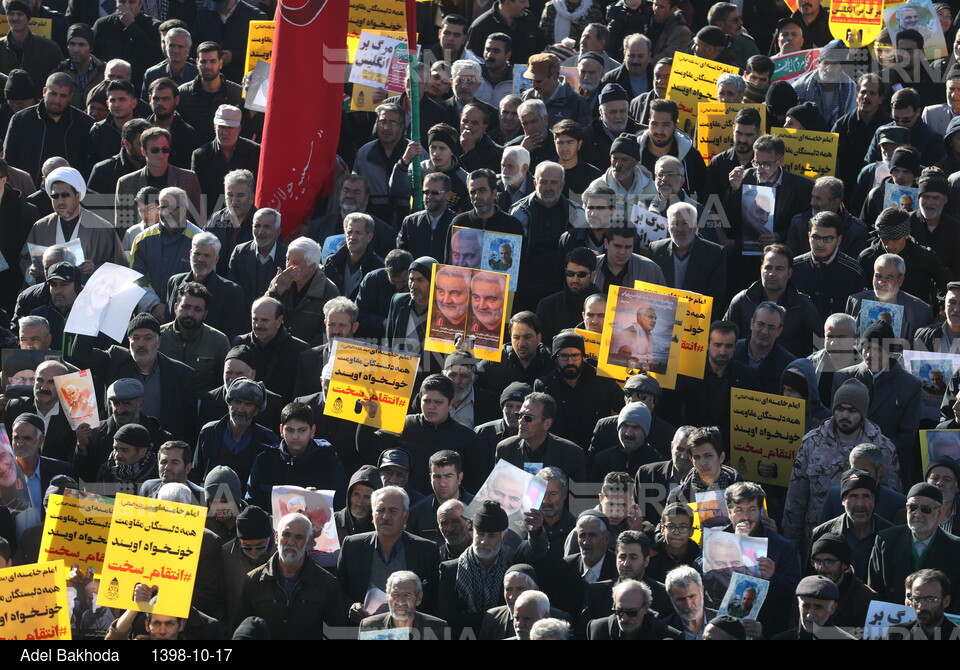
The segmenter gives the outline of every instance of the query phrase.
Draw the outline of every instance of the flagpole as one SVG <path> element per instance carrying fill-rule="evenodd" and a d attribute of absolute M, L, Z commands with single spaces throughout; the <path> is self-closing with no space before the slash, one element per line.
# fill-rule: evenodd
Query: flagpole
<path fill-rule="evenodd" d="M 421 136 L 420 129 L 420 109 L 419 76 L 415 76 L 417 59 L 416 0 L 405 0 L 407 32 L 407 45 L 408 73 L 410 84 L 410 101 L 411 124 L 410 135 L 411 141 L 418 141 Z M 410 162 L 412 167 L 413 211 L 417 212 L 423 209 L 422 187 L 422 170 L 419 156 Z"/>

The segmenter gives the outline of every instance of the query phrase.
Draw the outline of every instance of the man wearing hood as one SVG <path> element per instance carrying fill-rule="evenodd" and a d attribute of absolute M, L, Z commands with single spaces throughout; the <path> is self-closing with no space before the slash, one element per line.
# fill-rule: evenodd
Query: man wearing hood
<path fill-rule="evenodd" d="M 820 400 L 813 364 L 806 358 L 796 360 L 785 369 L 781 377 L 780 388 L 780 394 L 792 398 L 805 400 L 806 416 L 805 432 L 813 430 L 829 417 L 830 413 Z"/>
<path fill-rule="evenodd" d="M 354 472 L 349 481 L 346 497 L 346 503 L 343 508 L 335 512 L 334 517 L 339 541 L 342 545 L 344 538 L 351 535 L 369 532 L 374 530 L 372 513 L 371 496 L 374 491 L 382 487 L 382 483 L 377 468 L 372 465 L 364 465 Z"/>
<path fill-rule="evenodd" d="M 650 432 L 652 414 L 643 402 L 631 402 L 622 408 L 617 418 L 617 426 L 618 444 L 602 450 L 595 455 L 590 479 L 594 481 L 602 481 L 609 472 L 635 472 L 643 465 L 660 461 L 661 457 L 648 442 L 647 437 Z"/>
<path fill-rule="evenodd" d="M 324 439 L 314 439 L 316 429 L 313 411 L 309 406 L 302 403 L 290 403 L 282 410 L 280 427 L 281 439 L 277 448 L 264 450 L 254 459 L 247 486 L 246 501 L 266 509 L 271 508 L 271 494 L 273 486 L 281 484 L 335 490 L 334 509 L 343 508 L 348 483 L 347 476 L 331 444 Z"/>
<path fill-rule="evenodd" d="M 223 544 L 221 551 L 224 589 L 223 591 L 225 612 L 235 612 L 239 605 L 245 579 L 249 572 L 265 564 L 276 551 L 275 537 L 269 514 L 257 506 L 248 505 L 236 516 L 236 537 Z"/>
<path fill-rule="evenodd" d="M 677 128 L 679 109 L 675 101 L 663 99 L 653 100 L 650 106 L 650 115 L 647 121 L 647 129 L 641 133 L 638 139 L 641 149 L 640 163 L 653 174 L 658 158 L 668 155 L 678 158 L 681 163 L 681 172 L 686 180 L 687 188 L 692 194 L 704 189 L 706 175 L 706 167 L 699 152 L 688 135 Z"/>

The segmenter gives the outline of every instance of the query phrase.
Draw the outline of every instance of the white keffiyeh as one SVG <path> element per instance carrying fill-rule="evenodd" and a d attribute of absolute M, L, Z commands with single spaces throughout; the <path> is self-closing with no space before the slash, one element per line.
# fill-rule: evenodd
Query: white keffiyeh
<path fill-rule="evenodd" d="M 565 0 L 553 0 L 553 6 L 556 12 L 556 16 L 554 26 L 554 41 L 558 43 L 571 36 L 571 25 L 580 20 L 589 12 L 593 4 L 593 0 L 584 0 L 580 3 L 579 8 L 571 12 L 568 8 Z"/>

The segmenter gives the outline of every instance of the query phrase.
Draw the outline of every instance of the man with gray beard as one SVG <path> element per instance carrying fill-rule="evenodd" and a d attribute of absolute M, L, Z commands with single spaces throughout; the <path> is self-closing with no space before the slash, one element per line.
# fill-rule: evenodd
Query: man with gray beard
<path fill-rule="evenodd" d="M 299 513 L 285 515 L 280 521 L 276 533 L 278 550 L 266 564 L 250 572 L 247 577 L 231 629 L 232 631 L 249 616 L 258 616 L 266 622 L 272 640 L 318 640 L 324 637 L 326 626 L 339 626 L 344 623 L 343 614 L 345 610 L 336 578 L 306 558 L 307 547 L 312 535 L 312 524 L 307 517 Z"/>
<path fill-rule="evenodd" d="M 438 640 L 445 639 L 444 634 L 446 622 L 441 619 L 418 612 L 417 608 L 423 600 L 423 589 L 421 580 L 415 573 L 405 570 L 400 570 L 391 574 L 387 581 L 386 590 L 389 612 L 372 616 L 363 620 L 360 625 L 361 639 L 364 632 L 406 628 L 410 629 L 410 639 L 431 639 Z"/>
<path fill-rule="evenodd" d="M 473 429 L 478 425 L 496 419 L 500 414 L 497 398 L 490 392 L 478 388 L 474 385 L 478 377 L 476 367 L 479 361 L 473 358 L 465 351 L 456 351 L 446 357 L 442 374 L 454 383 L 455 395 L 451 405 L 450 416 L 467 427 Z M 493 462 L 488 464 L 492 470 Z"/>
<path fill-rule="evenodd" d="M 308 225 L 306 236 L 322 244 L 327 237 L 344 233 L 344 219 L 348 214 L 360 212 L 370 214 L 374 220 L 374 236 L 371 246 L 382 259 L 396 246 L 396 231 L 389 225 L 368 210 L 369 200 L 369 187 L 367 178 L 360 174 L 352 173 L 344 178 L 339 195 L 339 210 L 311 221 Z"/>

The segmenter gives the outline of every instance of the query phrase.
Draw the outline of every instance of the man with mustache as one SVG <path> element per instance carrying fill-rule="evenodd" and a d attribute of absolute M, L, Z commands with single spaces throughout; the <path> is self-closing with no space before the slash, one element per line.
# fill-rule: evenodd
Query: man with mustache
<path fill-rule="evenodd" d="M 455 333 L 464 333 L 466 329 L 466 320 L 470 299 L 470 293 L 469 289 L 471 278 L 470 270 L 454 267 L 442 267 L 437 271 L 435 283 L 435 306 L 437 311 L 433 315 L 432 332 L 438 331 L 438 336 L 448 339 L 453 339 Z"/>
<path fill-rule="evenodd" d="M 435 640 L 450 639 L 445 634 L 446 622 L 438 618 L 416 611 L 423 599 L 423 582 L 415 573 L 402 569 L 391 574 L 387 581 L 387 598 L 388 612 L 365 618 L 360 625 L 360 632 L 387 630 L 402 628 L 410 628 L 410 639 L 431 639 Z"/>
<path fill-rule="evenodd" d="M 504 312 L 507 276 L 488 272 L 481 272 L 475 274 L 471 282 L 471 316 L 468 330 L 470 334 L 475 335 L 477 344 L 481 346 L 499 348 L 501 335 L 504 327 Z"/>
<path fill-rule="evenodd" d="M 193 504 L 205 505 L 205 493 L 202 487 L 188 480 L 193 465 L 193 448 L 185 442 L 179 441 L 167 441 L 160 446 L 157 457 L 159 477 L 145 481 L 140 487 L 140 495 L 144 497 L 156 498 L 160 488 L 167 483 L 178 483 L 186 485 L 192 491 L 194 499 Z"/>
<path fill-rule="evenodd" d="M 230 348 L 226 335 L 205 323 L 213 298 L 205 286 L 199 282 L 189 281 L 180 285 L 174 305 L 175 320 L 161 327 L 161 352 L 192 367 L 197 374 L 197 394 L 207 392 L 219 385 L 220 361 L 224 359 Z"/>
<path fill-rule="evenodd" d="M 312 533 L 312 524 L 307 517 L 299 513 L 285 515 L 280 521 L 276 533 L 278 550 L 267 563 L 248 574 L 244 584 L 239 606 L 232 621 L 231 630 L 251 615 L 265 619 L 272 640 L 323 639 L 325 626 L 343 626 L 343 603 L 336 578 L 310 560 L 306 560 L 307 547 Z M 285 586 L 297 593 L 297 598 L 287 599 Z"/>

